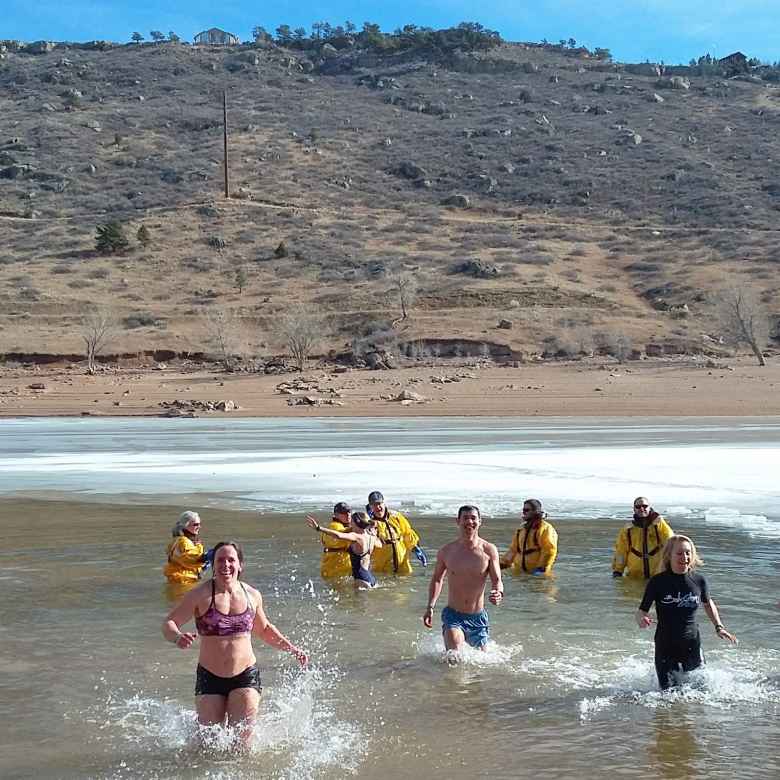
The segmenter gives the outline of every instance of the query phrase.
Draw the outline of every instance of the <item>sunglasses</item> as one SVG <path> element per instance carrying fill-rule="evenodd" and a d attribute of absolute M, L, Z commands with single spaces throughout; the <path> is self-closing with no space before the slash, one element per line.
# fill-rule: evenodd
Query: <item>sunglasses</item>
<path fill-rule="evenodd" d="M 638 509 L 643 508 L 647 509 L 650 506 L 647 504 L 636 504 L 635 503 L 634 508 Z"/>

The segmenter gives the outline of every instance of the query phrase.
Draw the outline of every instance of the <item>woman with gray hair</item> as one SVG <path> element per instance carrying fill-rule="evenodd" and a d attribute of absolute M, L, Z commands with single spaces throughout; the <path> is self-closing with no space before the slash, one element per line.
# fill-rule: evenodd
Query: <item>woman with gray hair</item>
<path fill-rule="evenodd" d="M 167 562 L 164 568 L 164 573 L 169 583 L 182 584 L 197 582 L 209 559 L 199 538 L 201 523 L 198 513 L 193 511 L 185 511 L 179 517 L 172 529 L 172 539 L 167 548 Z"/>

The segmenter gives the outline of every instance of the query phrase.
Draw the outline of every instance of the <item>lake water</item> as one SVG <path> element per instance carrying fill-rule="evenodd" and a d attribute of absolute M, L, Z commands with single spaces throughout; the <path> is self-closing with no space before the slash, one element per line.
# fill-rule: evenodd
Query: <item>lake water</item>
<path fill-rule="evenodd" d="M 554 777 L 626 777 L 778 779 L 779 774 L 780 632 L 778 628 L 780 499 L 776 474 L 780 444 L 779 420 L 479 420 L 6 420 L 0 422 L 0 576 L 6 605 L 0 651 L 0 777 L 335 778 L 357 774 L 365 778 L 510 778 L 540 773 Z M 551 580 L 506 577 L 506 602 L 490 611 L 493 642 L 486 654 L 470 653 L 453 669 L 444 661 L 437 613 L 431 633 L 420 624 L 430 571 L 418 567 L 409 578 L 385 579 L 377 592 L 355 593 L 350 583 L 325 584 L 318 577 L 319 545 L 301 517 L 312 508 L 324 519 L 335 500 L 344 498 L 360 507 L 372 489 L 382 489 L 391 506 L 404 508 L 430 552 L 454 537 L 453 510 L 465 501 L 478 503 L 486 516 L 482 535 L 506 550 L 523 497 L 540 497 L 560 535 L 560 555 Z M 162 583 L 161 566 L 170 526 L 184 507 L 201 510 L 206 543 L 232 536 L 243 541 L 248 559 L 246 579 L 262 591 L 271 620 L 312 653 L 312 670 L 301 674 L 290 658 L 255 642 L 264 681 L 263 713 L 251 754 L 241 758 L 194 747 L 193 685 L 196 653 L 179 651 L 163 641 L 158 628 L 173 596 Z M 708 623 L 701 625 L 707 666 L 678 692 L 659 694 L 652 665 L 652 637 L 632 623 L 642 585 L 610 578 L 611 547 L 634 497 L 646 494 L 678 531 L 692 534 L 707 565 L 703 569 L 726 624 L 742 640 L 736 649 L 718 641 Z"/>

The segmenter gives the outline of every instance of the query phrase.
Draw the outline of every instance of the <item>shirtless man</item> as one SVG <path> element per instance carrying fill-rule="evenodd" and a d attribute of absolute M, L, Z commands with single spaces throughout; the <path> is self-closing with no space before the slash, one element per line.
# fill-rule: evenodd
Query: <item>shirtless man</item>
<path fill-rule="evenodd" d="M 471 505 L 465 505 L 459 508 L 457 523 L 460 530 L 460 538 L 446 545 L 439 550 L 436 564 L 429 588 L 428 606 L 422 617 L 425 626 L 431 629 L 433 609 L 442 589 L 445 575 L 449 574 L 448 587 L 448 605 L 442 612 L 444 644 L 447 650 L 459 650 L 466 641 L 470 646 L 484 650 L 487 642 L 489 625 L 487 613 L 484 608 L 484 595 L 485 581 L 489 576 L 492 586 L 488 600 L 495 605 L 499 605 L 503 598 L 503 588 L 497 547 L 479 537 L 481 521 L 479 509 Z"/>

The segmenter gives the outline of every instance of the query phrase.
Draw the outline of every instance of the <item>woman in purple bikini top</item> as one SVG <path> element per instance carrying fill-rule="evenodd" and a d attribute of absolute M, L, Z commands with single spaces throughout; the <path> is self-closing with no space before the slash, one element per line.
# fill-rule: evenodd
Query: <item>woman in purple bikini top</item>
<path fill-rule="evenodd" d="M 197 633 L 201 636 L 213 636 L 226 637 L 251 633 L 255 615 L 255 609 L 244 585 L 240 583 L 247 602 L 247 607 L 243 612 L 236 614 L 226 614 L 219 611 L 215 604 L 215 584 L 212 578 L 211 585 L 211 600 L 208 610 L 202 615 L 195 615 L 195 622 Z"/>

